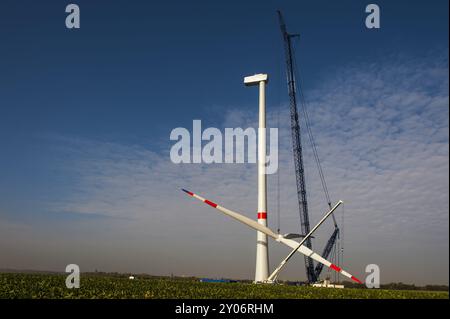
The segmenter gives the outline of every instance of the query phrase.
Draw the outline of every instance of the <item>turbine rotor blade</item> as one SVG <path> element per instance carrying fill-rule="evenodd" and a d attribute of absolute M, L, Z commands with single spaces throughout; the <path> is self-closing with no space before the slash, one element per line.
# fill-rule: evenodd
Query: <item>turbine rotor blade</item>
<path fill-rule="evenodd" d="M 279 235 L 274 233 L 272 230 L 267 227 L 260 224 L 254 220 L 236 212 L 230 210 L 217 204 L 206 199 L 198 195 L 188 191 L 184 189 L 181 189 L 185 192 L 191 196 L 217 209 L 225 214 L 254 229 L 260 231 L 276 240 L 278 239 Z"/>
<path fill-rule="evenodd" d="M 285 238 L 281 235 L 275 233 L 269 228 L 260 224 L 254 220 L 247 217 L 239 213 L 233 211 L 221 206 L 198 195 L 185 189 L 181 189 L 186 193 L 191 196 L 217 209 L 223 213 L 256 230 L 262 232 L 271 237 L 277 241 L 284 244 L 293 249 L 297 249 L 299 242 L 289 239 Z M 298 248 L 298 252 L 311 258 L 316 261 L 321 263 L 330 268 L 336 271 L 346 277 L 351 279 L 356 282 L 362 284 L 360 280 L 336 265 L 330 262 L 304 245 L 303 245 Z"/>

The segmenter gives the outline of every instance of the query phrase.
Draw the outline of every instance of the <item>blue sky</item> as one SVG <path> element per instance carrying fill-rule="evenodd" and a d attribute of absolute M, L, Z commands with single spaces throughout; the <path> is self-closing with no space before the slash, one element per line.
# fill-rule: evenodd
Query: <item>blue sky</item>
<path fill-rule="evenodd" d="M 275 10 L 282 9 L 289 29 L 302 35 L 297 45 L 297 56 L 316 136 L 333 197 L 347 200 L 346 233 L 350 272 L 363 273 L 366 263 L 380 263 L 387 282 L 400 278 L 405 282 L 448 283 L 448 1 L 376 1 L 381 8 L 381 30 L 367 30 L 364 25 L 366 1 L 245 1 L 150 2 L 146 1 L 76 1 L 81 9 L 81 30 L 65 29 L 65 4 L 60 1 L 2 1 L 0 13 L 0 203 L 1 255 L 0 268 L 64 269 L 70 257 L 63 252 L 74 243 L 78 247 L 75 253 L 81 268 L 220 276 L 252 277 L 254 245 L 252 233 L 189 201 L 176 191 L 180 187 L 196 187 L 198 192 L 228 202 L 250 215 L 256 202 L 254 166 L 175 166 L 169 161 L 170 131 L 177 126 L 190 128 L 194 119 L 201 119 L 205 127 L 254 125 L 256 94 L 242 85 L 244 75 L 262 72 L 269 73 L 268 99 L 269 123 L 273 127 L 278 109 L 284 126 L 288 124 L 282 43 Z M 296 217 L 288 134 L 281 135 L 282 152 L 280 176 L 283 182 L 287 219 Z M 316 218 L 321 215 L 320 189 L 310 164 L 310 198 Z M 215 258 L 207 255 L 219 247 L 241 261 L 242 269 L 231 269 L 227 255 Z M 414 248 L 432 259 L 444 260 L 430 271 L 421 263 Z M 303 277 L 300 257 L 297 265 L 286 270 L 287 278 Z M 230 232 L 249 239 L 247 244 L 227 237 Z M 179 255 L 171 256 L 167 248 L 184 250 Z M 285 254 L 274 251 L 273 263 Z M 218 222 L 223 223 L 223 230 L 212 232 Z M 113 246 L 123 247 L 123 253 L 113 253 Z M 178 222 L 190 216 L 183 229 Z M 95 251 L 104 251 L 102 258 L 96 258 Z M 174 202 L 165 207 L 162 199 Z M 216 238 L 205 243 L 200 238 Z M 180 265 L 169 270 L 167 264 Z"/>

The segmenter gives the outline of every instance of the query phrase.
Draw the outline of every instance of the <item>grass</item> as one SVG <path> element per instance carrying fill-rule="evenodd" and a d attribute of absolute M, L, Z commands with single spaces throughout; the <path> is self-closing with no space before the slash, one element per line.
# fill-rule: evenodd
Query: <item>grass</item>
<path fill-rule="evenodd" d="M 48 299 L 89 299 L 93 298 L 108 299 L 112 298 L 117 299 L 121 298 L 132 299 L 182 299 L 187 298 L 202 299 L 261 298 L 265 299 L 278 298 L 301 299 L 387 299 L 449 299 L 448 292 L 365 289 L 347 289 L 317 288 L 302 286 L 268 285 L 257 285 L 246 283 L 202 283 L 192 279 L 148 278 L 139 278 L 132 281 L 125 276 L 95 275 L 81 274 L 80 289 L 68 289 L 65 285 L 66 275 L 56 274 L 22 274 L 6 273 L 0 275 L 0 299 L 23 298 Z"/>

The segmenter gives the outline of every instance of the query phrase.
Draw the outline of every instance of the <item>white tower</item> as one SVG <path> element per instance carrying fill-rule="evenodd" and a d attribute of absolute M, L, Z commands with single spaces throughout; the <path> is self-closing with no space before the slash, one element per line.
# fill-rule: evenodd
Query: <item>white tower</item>
<path fill-rule="evenodd" d="M 258 140 L 258 211 L 257 213 L 258 223 L 264 226 L 267 226 L 267 200 L 266 195 L 267 191 L 266 182 L 266 169 L 265 165 L 266 161 L 266 122 L 265 99 L 265 86 L 268 81 L 268 77 L 267 74 L 256 74 L 256 75 L 245 77 L 244 82 L 246 86 L 250 86 L 259 85 L 259 117 Z M 255 271 L 255 283 L 266 281 L 269 275 L 268 244 L 268 240 L 267 235 L 259 231 L 258 230 L 257 235 L 256 268 Z"/>

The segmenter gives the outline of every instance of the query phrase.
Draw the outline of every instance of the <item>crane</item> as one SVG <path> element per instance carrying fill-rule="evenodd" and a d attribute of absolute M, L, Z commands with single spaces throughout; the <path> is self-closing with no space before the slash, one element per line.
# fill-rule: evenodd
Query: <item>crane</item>
<path fill-rule="evenodd" d="M 277 10 L 281 32 L 283 37 L 287 74 L 287 80 L 290 104 L 291 136 L 292 134 L 293 152 L 296 179 L 297 195 L 298 199 L 301 229 L 301 234 L 308 234 L 310 231 L 310 227 L 308 207 L 305 178 L 300 124 L 297 106 L 297 87 L 295 79 L 294 66 L 294 55 L 292 43 L 292 39 L 299 36 L 299 34 L 292 34 L 288 33 L 281 11 Z M 319 174 L 325 194 L 328 206 L 331 210 L 331 202 L 318 155 L 309 123 L 309 117 L 306 109 L 303 95 L 300 88 L 300 100 L 304 107 L 302 109 L 306 122 L 306 126 L 308 134 L 313 150 L 314 157 L 319 170 Z M 323 265 L 319 264 L 315 267 L 312 259 L 305 255 L 305 263 L 307 279 L 310 284 L 318 281 Z M 334 230 L 325 247 L 322 256 L 326 259 L 330 254 L 339 236 L 340 231 L 334 214 L 332 214 L 334 225 Z M 308 248 L 312 249 L 312 243 L 310 237 L 304 243 Z"/>

